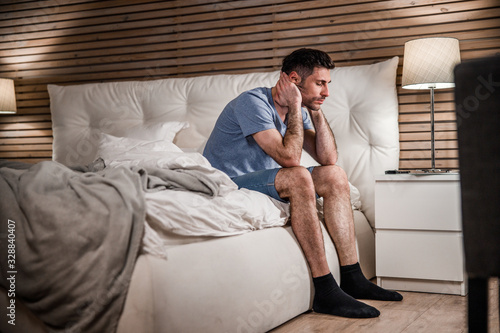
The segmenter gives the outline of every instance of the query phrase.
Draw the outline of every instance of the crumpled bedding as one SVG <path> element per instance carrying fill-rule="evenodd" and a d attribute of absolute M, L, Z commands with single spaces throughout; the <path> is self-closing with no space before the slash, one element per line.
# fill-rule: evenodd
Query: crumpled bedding
<path fill-rule="evenodd" d="M 5 273 L 14 270 L 16 285 L 15 296 L 19 299 L 45 323 L 51 332 L 114 332 L 123 306 L 143 233 L 145 212 L 144 198 L 139 174 L 127 168 L 109 169 L 94 173 L 72 170 L 56 162 L 46 161 L 21 169 L 14 169 L 15 165 L 0 160 L 0 204 L 1 234 L 7 234 L 7 220 L 14 221 L 15 228 L 12 232 L 15 236 L 15 263 L 7 262 L 7 255 L 0 256 L 1 274 L 0 286 L 8 289 Z M 7 239 L 2 237 L 0 253 L 7 254 Z"/>
<path fill-rule="evenodd" d="M 114 332 L 122 309 L 136 258 L 140 251 L 166 257 L 161 233 L 167 230 L 186 235 L 225 236 L 286 223 L 288 216 L 286 204 L 280 210 L 265 196 L 256 192 L 237 190 L 237 186 L 223 173 L 211 167 L 201 155 L 169 154 L 162 156 L 153 156 L 125 163 L 112 163 L 107 167 L 101 158 L 89 166 L 66 167 L 56 162 L 48 161 L 32 165 L 0 160 L 0 202 L 1 234 L 7 234 L 7 220 L 15 221 L 16 267 L 16 296 L 54 332 Z M 7 256 L 1 256 L 0 261 L 1 274 L 6 274 L 8 265 Z M 7 238 L 2 238 L 1 253 L 7 253 Z M 7 289 L 7 276 L 3 276 L 0 285 Z"/>
<path fill-rule="evenodd" d="M 1 233 L 7 235 L 9 219 L 10 230 L 15 237 L 15 262 L 9 261 L 7 255 L 1 256 L 0 261 L 2 278 L 0 285 L 8 290 L 6 274 L 16 276 L 16 296 L 46 324 L 51 332 L 114 332 L 124 303 L 135 261 L 140 249 L 146 212 L 144 193 L 158 193 L 162 191 L 193 191 L 208 196 L 218 195 L 220 185 L 198 170 L 177 171 L 148 167 L 143 168 L 138 166 L 106 168 L 101 159 L 91 165 L 68 168 L 56 162 L 48 161 L 32 165 L 0 161 L 0 203 Z M 0 249 L 6 255 L 9 243 L 6 238 L 2 238 Z"/>
<path fill-rule="evenodd" d="M 146 225 L 142 251 L 167 259 L 169 233 L 181 236 L 198 237 L 221 237 L 240 234 L 271 227 L 283 226 L 287 223 L 289 216 L 289 205 L 285 203 L 272 199 L 261 193 L 244 189 L 239 190 L 236 184 L 224 173 L 212 167 L 206 159 L 199 153 L 157 151 L 153 154 L 149 153 L 133 152 L 118 156 L 105 157 L 106 166 L 115 167 L 121 166 L 145 168 L 166 169 L 176 172 L 187 173 L 195 172 L 203 183 L 208 179 L 216 184 L 218 192 L 211 196 L 201 192 L 169 190 L 146 193 Z"/>

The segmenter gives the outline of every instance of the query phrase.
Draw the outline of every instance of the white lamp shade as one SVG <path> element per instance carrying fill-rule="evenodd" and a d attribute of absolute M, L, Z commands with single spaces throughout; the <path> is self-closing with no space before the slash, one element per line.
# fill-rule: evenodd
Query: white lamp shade
<path fill-rule="evenodd" d="M 433 88 L 438 89 L 454 87 L 454 79 L 453 72 L 454 68 L 460 61 L 459 41 L 455 38 L 443 37 L 432 37 L 413 40 L 406 42 L 404 48 L 403 74 L 402 79 L 402 87 L 406 89 L 428 89 Z"/>
<path fill-rule="evenodd" d="M 16 108 L 16 101 L 14 83 L 14 79 L 0 78 L 0 113 L 15 113 L 17 109 Z"/>

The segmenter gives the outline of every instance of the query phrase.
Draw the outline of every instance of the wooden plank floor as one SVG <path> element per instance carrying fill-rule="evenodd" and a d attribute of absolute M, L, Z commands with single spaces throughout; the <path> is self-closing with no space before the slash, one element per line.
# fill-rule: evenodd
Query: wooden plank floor
<path fill-rule="evenodd" d="M 309 312 L 295 318 L 271 331 L 273 333 L 310 333 L 314 332 L 323 333 L 335 332 L 350 333 L 376 332 L 393 333 L 403 332 L 408 333 L 421 332 L 425 333 L 429 332 L 446 333 L 467 332 L 467 297 L 450 295 L 410 292 L 402 292 L 404 298 L 402 302 L 396 302 L 364 301 L 379 309 L 381 313 L 380 317 L 371 319 L 351 319 L 319 314 Z M 489 333 L 499 333 L 498 286 L 498 279 L 490 279 Z"/>

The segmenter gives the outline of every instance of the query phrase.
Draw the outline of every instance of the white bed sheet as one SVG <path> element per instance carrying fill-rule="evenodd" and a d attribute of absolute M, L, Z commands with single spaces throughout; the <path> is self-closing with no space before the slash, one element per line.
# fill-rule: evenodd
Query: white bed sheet
<path fill-rule="evenodd" d="M 109 167 L 130 166 L 191 170 L 196 170 L 217 183 L 219 190 L 217 195 L 212 196 L 202 193 L 180 190 L 164 190 L 146 193 L 146 223 L 142 252 L 166 258 L 169 247 L 206 240 L 211 238 L 235 235 L 257 230 L 285 225 L 289 218 L 289 205 L 258 192 L 245 189 L 238 189 L 237 185 L 223 172 L 212 167 L 202 154 L 194 152 L 183 152 L 172 143 L 159 142 L 144 142 L 127 139 L 118 139 L 104 136 L 105 144 L 101 145 L 99 155 Z M 351 203 L 355 209 L 359 207 L 359 192 L 351 184 Z M 321 198 L 318 203 L 319 213 L 322 212 Z"/>
<path fill-rule="evenodd" d="M 240 234 L 255 230 L 285 225 L 289 216 L 289 205 L 271 198 L 261 193 L 244 189 L 239 190 L 236 184 L 224 173 L 212 167 L 206 159 L 199 153 L 187 153 L 176 151 L 142 151 L 138 149 L 118 154 L 107 154 L 101 150 L 102 157 L 108 167 L 126 166 L 153 167 L 173 169 L 196 170 L 215 181 L 219 186 L 219 193 L 213 197 L 202 193 L 179 190 L 165 190 L 146 193 L 146 227 L 143 242 L 143 252 L 154 254 L 162 257 L 166 256 L 166 250 L 173 240 L 186 239 L 185 236 L 194 237 L 194 241 L 211 237 L 220 237 Z"/>

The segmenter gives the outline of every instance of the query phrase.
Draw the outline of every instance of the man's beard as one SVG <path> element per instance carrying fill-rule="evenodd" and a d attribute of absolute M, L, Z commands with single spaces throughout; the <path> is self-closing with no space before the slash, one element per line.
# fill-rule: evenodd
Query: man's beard
<path fill-rule="evenodd" d="M 322 100 L 322 98 L 314 98 L 313 100 L 305 103 L 304 102 L 303 100 L 303 105 L 308 109 L 314 111 L 319 111 L 321 109 L 321 105 L 314 104 L 315 101 Z"/>

